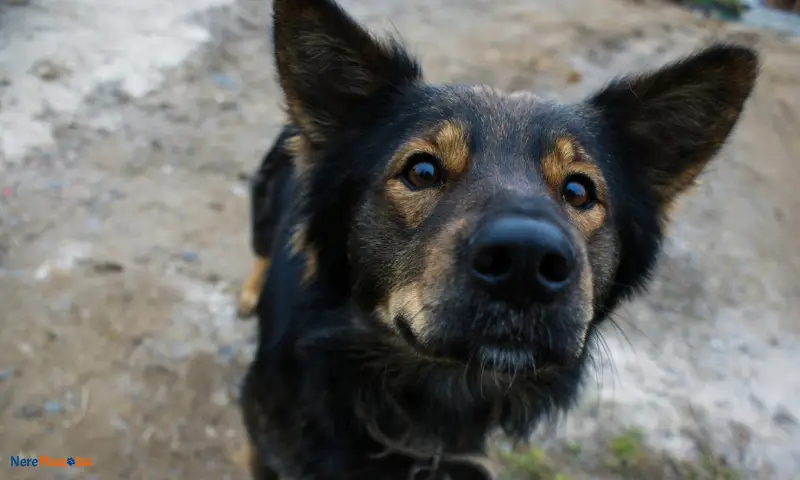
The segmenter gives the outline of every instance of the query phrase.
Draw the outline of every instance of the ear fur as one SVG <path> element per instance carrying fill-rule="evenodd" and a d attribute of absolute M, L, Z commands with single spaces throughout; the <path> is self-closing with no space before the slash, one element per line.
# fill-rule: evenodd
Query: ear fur
<path fill-rule="evenodd" d="M 604 127 L 612 133 L 623 156 L 643 168 L 656 200 L 665 208 L 681 193 L 694 182 L 697 176 L 723 145 L 735 125 L 754 86 L 759 66 L 757 52 L 745 47 L 725 44 L 715 44 L 695 54 L 650 73 L 618 80 L 591 97 L 588 102 L 600 114 Z"/>
<path fill-rule="evenodd" d="M 416 61 L 395 40 L 381 41 L 374 38 L 332 0 L 274 0 L 274 34 L 275 56 L 280 83 L 284 91 L 291 121 L 296 124 L 313 147 L 324 145 L 336 133 L 368 121 L 367 110 L 395 91 L 421 79 L 421 70 Z"/>

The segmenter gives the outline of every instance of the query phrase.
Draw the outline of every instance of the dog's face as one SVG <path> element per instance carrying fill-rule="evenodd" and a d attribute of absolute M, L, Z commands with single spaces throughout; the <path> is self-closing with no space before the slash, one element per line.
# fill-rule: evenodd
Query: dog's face
<path fill-rule="evenodd" d="M 339 285 L 381 328 L 421 355 L 467 363 L 474 361 L 500 372 L 558 369 L 583 361 L 591 331 L 623 297 L 643 284 L 655 260 L 670 205 L 691 184 L 730 133 L 753 86 L 758 68 L 755 53 L 742 47 L 718 45 L 655 72 L 618 81 L 580 103 L 568 105 L 545 102 L 530 93 L 507 94 L 487 87 L 425 84 L 418 66 L 397 44 L 377 42 L 329 0 L 278 0 L 275 4 L 276 61 L 290 116 L 301 131 L 297 170 L 305 190 L 307 220 L 299 227 L 298 246 L 309 258 L 309 277 Z"/>
<path fill-rule="evenodd" d="M 493 369 L 518 371 L 537 366 L 570 364 L 581 356 L 594 312 L 595 298 L 601 298 L 611 285 L 620 246 L 610 214 L 607 175 L 613 175 L 594 159 L 604 157 L 595 140 L 576 119 L 584 115 L 580 109 L 547 104 L 528 94 L 508 95 L 487 88 L 418 85 L 395 107 L 405 122 L 384 127 L 395 139 L 375 161 L 378 165 L 359 204 L 350 231 L 350 255 L 357 277 L 373 288 L 375 316 L 422 353 L 476 362 Z"/>

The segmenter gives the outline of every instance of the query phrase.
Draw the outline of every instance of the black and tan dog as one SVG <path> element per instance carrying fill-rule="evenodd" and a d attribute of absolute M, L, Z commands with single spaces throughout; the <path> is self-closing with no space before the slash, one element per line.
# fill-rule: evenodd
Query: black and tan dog
<path fill-rule="evenodd" d="M 330 0 L 274 0 L 274 34 L 276 63 L 290 121 L 261 165 L 253 187 L 253 233 L 257 262 L 241 296 L 240 313 L 246 315 L 257 306 L 260 334 L 258 350 L 242 388 L 242 409 L 253 452 L 251 469 L 255 478 L 340 479 L 491 478 L 491 469 L 482 463 L 486 435 L 496 427 L 515 438 L 525 438 L 539 422 L 567 410 L 576 398 L 588 362 L 595 350 L 596 328 L 622 300 L 642 288 L 655 264 L 671 204 L 687 189 L 730 134 L 753 87 L 758 69 L 757 54 L 744 47 L 717 44 L 657 71 L 622 79 L 577 104 L 553 104 L 528 93 L 504 93 L 488 87 L 425 84 L 418 64 L 394 41 L 377 41 Z"/>

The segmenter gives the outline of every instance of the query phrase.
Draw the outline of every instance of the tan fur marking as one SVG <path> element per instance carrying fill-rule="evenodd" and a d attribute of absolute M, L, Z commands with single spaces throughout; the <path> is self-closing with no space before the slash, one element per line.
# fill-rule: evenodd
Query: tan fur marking
<path fill-rule="evenodd" d="M 313 279 L 316 274 L 317 270 L 317 264 L 318 254 L 315 248 L 307 248 L 305 252 L 305 258 L 303 274 L 301 280 L 301 284 L 307 285 Z"/>
<path fill-rule="evenodd" d="M 304 265 L 301 280 L 302 284 L 306 285 L 315 277 L 317 270 L 317 261 L 318 251 L 307 241 L 307 227 L 302 223 L 294 226 L 290 240 L 290 251 L 292 256 L 302 255 L 304 261 Z"/>
<path fill-rule="evenodd" d="M 579 210 L 572 208 L 567 209 L 570 219 L 586 238 L 590 236 L 601 227 L 606 218 L 607 212 L 607 194 L 605 181 L 599 167 L 593 163 L 587 153 L 572 139 L 565 137 L 561 137 L 556 140 L 554 151 L 542 159 L 541 166 L 544 178 L 554 195 L 560 200 L 562 183 L 569 175 L 581 174 L 591 179 L 595 185 L 597 197 L 597 201 L 593 207 L 585 210 Z"/>
<path fill-rule="evenodd" d="M 561 137 L 556 140 L 553 152 L 546 156 L 541 163 L 542 171 L 545 179 L 550 186 L 559 186 L 564 179 L 567 168 L 575 161 L 575 151 L 572 141 L 569 139 Z"/>
<path fill-rule="evenodd" d="M 440 197 L 440 192 L 434 189 L 430 189 L 418 191 L 410 191 L 403 182 L 397 179 L 391 179 L 386 186 L 386 193 L 397 212 L 402 218 L 407 226 L 412 227 L 417 227 L 428 215 Z"/>
<path fill-rule="evenodd" d="M 404 170 L 407 161 L 412 155 L 420 153 L 427 153 L 437 158 L 445 170 L 445 177 L 451 179 L 465 174 L 469 166 L 470 153 L 469 148 L 469 137 L 467 131 L 460 125 L 450 120 L 439 125 L 423 138 L 416 138 L 409 141 L 395 154 L 389 165 L 386 182 L 386 195 L 398 213 L 409 227 L 417 227 L 432 211 L 441 195 L 441 191 L 437 189 L 428 189 L 411 192 L 397 176 Z"/>
<path fill-rule="evenodd" d="M 468 223 L 466 219 L 460 218 L 448 223 L 432 241 L 426 253 L 424 270 L 421 277 L 414 282 L 392 290 L 389 294 L 383 316 L 388 325 L 394 328 L 394 320 L 396 316 L 401 315 L 408 320 L 412 332 L 419 337 L 424 337 L 430 320 L 429 312 L 427 308 L 435 303 L 440 295 L 440 289 L 444 278 L 452 275 L 453 265 L 453 249 L 457 242 L 460 234 Z"/>
<path fill-rule="evenodd" d="M 241 319 L 249 318 L 253 313 L 258 303 L 262 288 L 267 275 L 270 264 L 270 259 L 257 256 L 252 266 L 250 274 L 243 284 L 239 295 L 237 307 L 237 314 Z"/>
<path fill-rule="evenodd" d="M 291 254 L 295 256 L 303 252 L 306 246 L 306 226 L 303 224 L 297 224 L 293 229 L 292 234 L 290 238 Z"/>
<path fill-rule="evenodd" d="M 445 278 L 453 276 L 454 257 L 453 252 L 461 234 L 468 224 L 467 218 L 458 218 L 446 224 L 431 242 L 426 253 L 425 268 L 423 274 L 423 284 L 427 290 L 434 290 L 433 286 L 438 284 Z"/>
<path fill-rule="evenodd" d="M 432 143 L 435 151 L 443 166 L 449 175 L 460 175 L 466 172 L 469 165 L 470 150 L 469 149 L 469 141 L 467 133 L 462 126 L 452 121 L 449 121 L 444 123 L 432 138 Z"/>
<path fill-rule="evenodd" d="M 419 284 L 414 283 L 392 290 L 389 294 L 384 314 L 382 320 L 392 328 L 395 328 L 394 319 L 401 314 L 409 322 L 409 325 L 415 335 L 423 332 L 427 323 L 426 319 L 427 315 L 424 311 L 424 302 Z"/>
<path fill-rule="evenodd" d="M 286 152 L 291 156 L 295 169 L 295 173 L 298 178 L 303 179 L 307 177 L 312 168 L 313 163 L 311 159 L 311 152 L 310 143 L 301 133 L 287 139 L 283 147 Z"/>

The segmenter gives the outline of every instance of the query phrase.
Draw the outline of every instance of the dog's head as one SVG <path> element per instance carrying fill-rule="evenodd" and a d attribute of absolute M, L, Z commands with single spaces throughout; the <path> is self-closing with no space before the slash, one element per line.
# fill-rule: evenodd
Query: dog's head
<path fill-rule="evenodd" d="M 425 84 L 418 64 L 395 42 L 378 42 L 330 0 L 276 0 L 275 5 L 275 48 L 279 76 L 291 120 L 302 131 L 296 168 L 305 192 L 305 220 L 298 228 L 297 245 L 309 258 L 308 280 L 326 284 L 370 314 L 376 324 L 422 356 L 469 363 L 471 359 L 499 372 L 546 371 L 567 368 L 583 360 L 590 334 L 620 299 L 642 286 L 654 263 L 671 204 L 689 187 L 731 132 L 753 87 L 758 66 L 755 52 L 739 46 L 716 45 L 659 70 L 617 81 L 578 104 L 554 104 L 527 93 L 504 93 L 488 87 Z"/>

